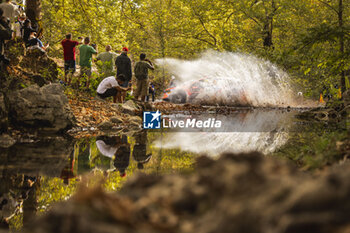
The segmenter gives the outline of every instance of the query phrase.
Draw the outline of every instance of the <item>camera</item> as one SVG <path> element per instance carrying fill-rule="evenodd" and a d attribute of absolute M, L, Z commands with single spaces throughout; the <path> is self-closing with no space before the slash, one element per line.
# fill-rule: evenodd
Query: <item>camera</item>
<path fill-rule="evenodd" d="M 97 48 L 97 46 L 94 42 L 93 44 L 90 45 L 95 49 Z"/>

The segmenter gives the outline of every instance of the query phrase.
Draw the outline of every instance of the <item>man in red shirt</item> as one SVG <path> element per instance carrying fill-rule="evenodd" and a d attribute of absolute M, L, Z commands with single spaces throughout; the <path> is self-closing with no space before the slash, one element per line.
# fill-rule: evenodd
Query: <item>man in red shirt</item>
<path fill-rule="evenodd" d="M 80 44 L 78 41 L 75 41 L 71 40 L 72 36 L 71 34 L 67 34 L 66 37 L 61 43 L 63 47 L 64 53 L 64 60 L 65 80 L 66 84 L 68 80 L 68 85 L 70 85 L 71 79 L 76 69 L 76 64 L 75 47 Z"/>

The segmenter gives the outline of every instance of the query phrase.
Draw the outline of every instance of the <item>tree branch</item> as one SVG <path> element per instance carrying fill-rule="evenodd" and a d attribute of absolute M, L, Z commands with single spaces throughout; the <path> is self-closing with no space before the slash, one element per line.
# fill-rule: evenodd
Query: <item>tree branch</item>
<path fill-rule="evenodd" d="M 323 0 L 318 0 L 319 2 L 325 5 L 329 8 L 335 12 L 337 13 L 335 14 L 339 14 L 338 10 L 326 2 L 322 1 Z"/>

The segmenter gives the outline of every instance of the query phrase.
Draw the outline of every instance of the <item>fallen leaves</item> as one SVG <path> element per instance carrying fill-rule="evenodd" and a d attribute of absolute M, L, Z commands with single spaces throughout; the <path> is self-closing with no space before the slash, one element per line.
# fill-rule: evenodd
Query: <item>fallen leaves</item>
<path fill-rule="evenodd" d="M 92 97 L 85 95 L 81 93 L 75 93 L 68 96 L 70 106 L 76 119 L 77 126 L 85 128 L 95 128 L 101 123 L 105 121 L 109 121 L 112 116 L 122 115 L 116 107 L 112 105 L 112 103 L 107 100 L 103 101 L 104 100 L 98 100 Z"/>

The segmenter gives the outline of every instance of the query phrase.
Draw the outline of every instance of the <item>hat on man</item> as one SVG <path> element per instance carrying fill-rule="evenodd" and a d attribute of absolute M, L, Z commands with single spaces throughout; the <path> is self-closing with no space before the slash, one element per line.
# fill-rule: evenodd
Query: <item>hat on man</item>
<path fill-rule="evenodd" d="M 129 51 L 127 47 L 123 47 L 122 50 L 123 51 L 129 52 L 127 51 Z"/>

